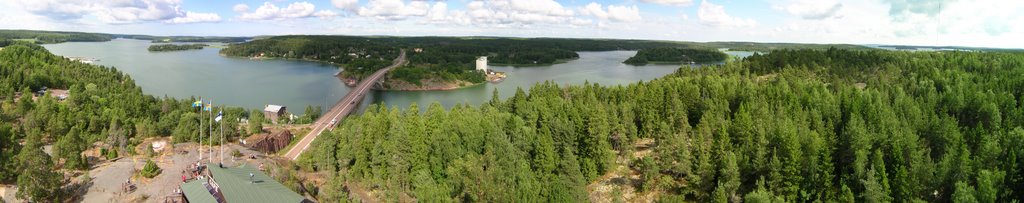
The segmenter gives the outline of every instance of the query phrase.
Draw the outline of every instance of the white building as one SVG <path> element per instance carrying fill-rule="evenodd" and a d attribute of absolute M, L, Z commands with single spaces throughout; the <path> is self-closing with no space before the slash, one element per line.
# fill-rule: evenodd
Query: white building
<path fill-rule="evenodd" d="M 476 70 L 487 72 L 488 67 L 487 64 L 487 57 L 485 56 L 480 56 L 476 61 Z"/>

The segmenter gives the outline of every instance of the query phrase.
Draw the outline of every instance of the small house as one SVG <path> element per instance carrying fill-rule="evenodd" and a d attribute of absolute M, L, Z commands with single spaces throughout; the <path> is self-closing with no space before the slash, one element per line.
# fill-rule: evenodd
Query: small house
<path fill-rule="evenodd" d="M 257 134 L 249 137 L 243 142 L 248 147 L 253 149 L 259 151 L 266 153 L 272 153 L 282 149 L 286 147 L 290 143 L 293 136 L 287 129 L 280 131 L 268 134 Z"/>
<path fill-rule="evenodd" d="M 266 105 L 264 109 L 264 118 L 270 119 L 272 122 L 276 124 L 278 120 L 281 116 L 286 115 L 286 106 L 274 105 L 270 104 L 272 105 Z"/>

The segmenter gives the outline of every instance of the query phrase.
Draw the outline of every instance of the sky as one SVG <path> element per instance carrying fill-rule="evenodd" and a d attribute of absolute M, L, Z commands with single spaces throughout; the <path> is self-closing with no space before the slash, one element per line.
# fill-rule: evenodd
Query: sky
<path fill-rule="evenodd" d="M 159 35 L 244 36 L 299 34 L 423 36 L 484 36 L 646 39 L 701 42 L 714 41 L 875 44 L 1024 48 L 1024 0 L 744 0 L 468 0 L 130 0 L 0 0 L 0 29 L 23 29 Z"/>

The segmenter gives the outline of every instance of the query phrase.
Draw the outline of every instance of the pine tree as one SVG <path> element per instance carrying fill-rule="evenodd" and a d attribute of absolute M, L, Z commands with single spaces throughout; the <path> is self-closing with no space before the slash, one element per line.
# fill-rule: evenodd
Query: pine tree
<path fill-rule="evenodd" d="M 18 165 L 19 161 L 16 160 L 16 156 L 21 147 L 14 139 L 15 134 L 9 124 L 4 123 L 0 123 L 0 182 L 7 183 L 15 181 L 17 177 Z"/>
<path fill-rule="evenodd" d="M 1005 173 L 1001 171 L 980 170 L 977 176 L 977 185 L 978 183 L 976 198 L 978 202 L 985 203 L 992 203 L 997 202 L 998 196 L 1000 194 L 1002 187 L 1002 182 L 1005 176 Z"/>
<path fill-rule="evenodd" d="M 876 177 L 878 173 L 877 173 L 873 167 L 868 170 L 866 179 L 860 180 L 864 187 L 864 191 L 861 195 L 862 201 L 871 203 L 890 202 L 891 198 L 888 196 L 888 192 L 885 190 L 883 185 Z"/>
<path fill-rule="evenodd" d="M 957 203 L 979 203 L 978 199 L 976 199 L 975 195 L 975 191 L 974 187 L 965 182 L 957 182 L 955 185 L 955 190 L 952 196 L 952 202 Z"/>
<path fill-rule="evenodd" d="M 26 138 L 26 142 L 18 157 L 20 167 L 17 180 L 17 185 L 19 189 L 16 195 L 22 199 L 40 202 L 50 201 L 55 202 L 61 202 L 60 188 L 63 183 L 63 175 L 55 171 L 50 156 L 42 151 L 40 132 L 34 129 Z"/>
<path fill-rule="evenodd" d="M 80 134 L 81 128 L 77 126 L 68 132 L 68 134 L 60 138 L 54 146 L 55 153 L 59 159 L 64 159 L 64 168 L 75 169 L 86 169 L 88 166 L 84 156 L 81 154 L 85 149 L 87 143 L 81 138 Z"/>

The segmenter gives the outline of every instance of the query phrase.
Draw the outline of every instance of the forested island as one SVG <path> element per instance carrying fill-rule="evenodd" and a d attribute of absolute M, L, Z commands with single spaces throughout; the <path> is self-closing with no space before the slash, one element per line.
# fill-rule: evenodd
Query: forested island
<path fill-rule="evenodd" d="M 669 63 L 673 64 L 692 63 L 702 63 L 723 62 L 728 56 L 728 55 L 720 51 L 708 48 L 685 48 L 663 47 L 655 48 L 641 49 L 634 56 L 627 59 L 622 63 L 633 65 L 644 65 L 650 63 Z"/>
<path fill-rule="evenodd" d="M 253 38 L 249 37 L 221 37 L 199 36 L 175 36 L 163 37 L 153 36 L 149 36 L 144 38 L 140 37 L 136 39 L 148 39 L 155 43 L 171 43 L 178 42 L 201 43 L 211 43 L 215 42 L 224 43 L 237 43 L 244 42 Z"/>
<path fill-rule="evenodd" d="M 1024 144 L 1024 76 L 1024 54 L 991 52 L 926 52 L 827 50 L 777 50 L 720 65 L 684 68 L 660 79 L 623 86 L 576 85 L 563 87 L 554 82 L 542 83 L 503 100 L 496 97 L 481 106 L 458 105 L 448 110 L 435 103 L 422 113 L 415 105 L 404 111 L 375 105 L 361 115 L 349 117 L 335 130 L 320 137 L 298 163 L 300 171 L 334 175 L 317 193 L 318 201 L 333 202 L 355 196 L 341 189 L 344 182 L 375 188 L 374 197 L 389 202 L 408 197 L 423 202 L 558 202 L 625 201 L 624 192 L 662 202 L 790 202 L 811 201 L 834 202 L 1008 202 L 1024 200 L 1024 148 L 1018 147 Z"/>
<path fill-rule="evenodd" d="M 155 52 L 176 51 L 189 50 L 198 49 L 202 49 L 205 47 L 210 46 L 206 44 L 153 44 L 155 45 L 150 45 L 147 50 L 151 52 Z"/>

